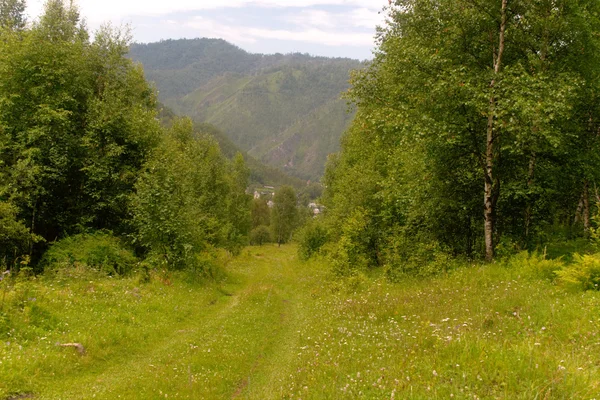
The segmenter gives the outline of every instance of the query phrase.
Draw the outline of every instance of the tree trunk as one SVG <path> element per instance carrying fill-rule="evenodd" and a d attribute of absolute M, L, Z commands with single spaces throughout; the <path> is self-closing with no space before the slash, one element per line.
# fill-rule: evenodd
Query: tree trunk
<path fill-rule="evenodd" d="M 583 213 L 584 235 L 588 239 L 590 235 L 591 224 L 590 213 L 589 190 L 589 182 L 587 179 L 584 181 L 583 204 Z"/>
<path fill-rule="evenodd" d="M 499 179 L 495 177 L 494 168 L 496 156 L 496 134 L 494 128 L 496 98 L 494 93 L 495 77 L 490 84 L 492 92 L 491 98 L 490 96 L 486 141 L 485 173 L 484 196 L 484 228 L 486 260 L 489 262 L 493 260 L 495 247 L 494 242 L 495 218 L 496 204 L 499 193 L 498 183 Z M 499 37 L 498 53 L 494 55 L 494 74 L 497 76 L 500 72 L 505 45 L 505 35 L 507 20 L 506 12 L 508 0 L 502 0 L 502 13 Z"/>
<path fill-rule="evenodd" d="M 492 261 L 494 254 L 494 200 L 493 159 L 493 153 L 494 149 L 493 142 L 493 122 L 490 122 L 490 127 L 488 127 L 487 149 L 486 156 L 486 168 L 484 192 L 484 223 L 485 243 L 486 261 Z"/>
<path fill-rule="evenodd" d="M 583 204 L 584 195 L 582 194 L 578 203 L 577 209 L 576 210 L 574 219 L 573 223 L 574 227 L 576 225 L 582 220 Z"/>
<path fill-rule="evenodd" d="M 532 200 L 528 197 L 527 204 L 525 215 L 525 242 L 528 246 L 529 242 L 530 230 L 533 211 L 533 204 Z M 534 152 L 531 156 L 529 166 L 527 185 L 528 190 L 532 190 L 531 189 L 534 183 L 535 172 L 536 158 L 536 153 Z"/>

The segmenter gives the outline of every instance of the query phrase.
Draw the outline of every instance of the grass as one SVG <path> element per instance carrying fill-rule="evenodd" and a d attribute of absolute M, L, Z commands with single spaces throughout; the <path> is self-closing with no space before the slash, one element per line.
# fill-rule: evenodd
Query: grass
<path fill-rule="evenodd" d="M 229 278 L 217 285 L 197 282 L 185 275 L 155 274 L 149 283 L 140 283 L 137 278 L 114 279 L 84 273 L 76 277 L 51 277 L 0 285 L 0 298 L 7 288 L 0 315 L 0 400 L 30 394 L 36 399 L 82 399 L 86 398 L 291 399 L 600 399 L 600 296 L 598 292 L 569 292 L 549 282 L 527 277 L 519 268 L 500 264 L 464 266 L 444 276 L 392 284 L 377 276 L 360 276 L 339 281 L 330 279 L 325 259 L 302 263 L 296 259 L 296 247 L 247 248 L 239 258 L 225 260 Z M 83 356 L 56 343 L 81 342 L 87 350 Z"/>

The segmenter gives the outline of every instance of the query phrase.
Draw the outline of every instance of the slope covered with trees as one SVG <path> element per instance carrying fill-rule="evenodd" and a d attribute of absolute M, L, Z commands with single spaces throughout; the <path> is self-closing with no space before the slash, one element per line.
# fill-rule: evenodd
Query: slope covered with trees
<path fill-rule="evenodd" d="M 197 39 L 193 40 L 171 40 L 148 44 L 136 44 L 131 47 L 130 57 L 144 65 L 147 78 L 156 83 L 161 101 L 178 113 L 188 115 L 198 121 L 211 123 L 220 129 L 238 146 L 257 159 L 306 179 L 319 179 L 322 175 L 327 155 L 339 150 L 339 138 L 353 118 L 340 94 L 348 88 L 349 72 L 362 66 L 358 61 L 347 59 L 332 59 L 299 54 L 273 55 L 250 54 L 222 40 L 214 39 Z"/>

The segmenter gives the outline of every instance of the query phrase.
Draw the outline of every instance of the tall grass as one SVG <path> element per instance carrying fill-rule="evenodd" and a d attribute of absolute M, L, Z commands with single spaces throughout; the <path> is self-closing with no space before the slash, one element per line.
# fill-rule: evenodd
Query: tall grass
<path fill-rule="evenodd" d="M 556 274 L 548 276 L 546 272 L 576 265 L 522 253 L 508 262 L 488 265 L 465 264 L 439 276 L 390 283 L 383 273 L 359 274 L 343 279 L 333 278 L 328 260 L 318 257 L 306 263 L 298 260 L 295 246 L 266 246 L 245 249 L 240 257 L 219 259 L 226 273 L 218 284 L 192 279 L 185 273 L 151 272 L 150 281 L 142 283 L 139 276 L 111 278 L 89 269 L 76 276 L 53 275 L 0 282 L 7 294 L 0 318 L 0 399 L 29 393 L 40 399 L 120 398 L 257 399 L 555 399 L 591 399 L 600 397 L 600 362 L 597 354 L 600 341 L 600 292 L 567 289 Z M 86 349 L 85 355 L 56 343 L 81 343 Z"/>

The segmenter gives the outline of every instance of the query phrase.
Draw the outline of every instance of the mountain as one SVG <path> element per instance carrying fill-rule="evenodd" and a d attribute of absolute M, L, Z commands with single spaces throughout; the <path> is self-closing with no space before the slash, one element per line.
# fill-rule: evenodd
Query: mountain
<path fill-rule="evenodd" d="M 156 84 L 160 100 L 177 113 L 188 115 L 198 121 L 209 123 L 221 129 L 233 143 L 256 159 L 304 179 L 318 180 L 322 176 L 327 155 L 338 151 L 340 137 L 353 118 L 340 94 L 347 90 L 350 71 L 363 67 L 359 61 L 349 59 L 317 57 L 302 54 L 274 55 L 251 54 L 221 39 L 195 39 L 191 40 L 170 40 L 147 44 L 135 44 L 131 46 L 130 57 L 143 64 L 148 79 Z"/>
<path fill-rule="evenodd" d="M 307 185 L 305 181 L 297 177 L 291 176 L 280 169 L 269 166 L 249 155 L 238 147 L 221 131 L 215 126 L 205 123 L 195 123 L 194 129 L 196 133 L 211 136 L 218 144 L 224 156 L 229 159 L 233 159 L 238 153 L 242 154 L 250 173 L 250 188 L 269 186 L 276 186 L 289 185 L 294 187 L 300 192 L 304 192 L 309 189 L 311 185 Z M 164 127 L 170 127 L 173 121 L 177 116 L 172 110 L 162 104 L 158 104 L 159 118 Z"/>

